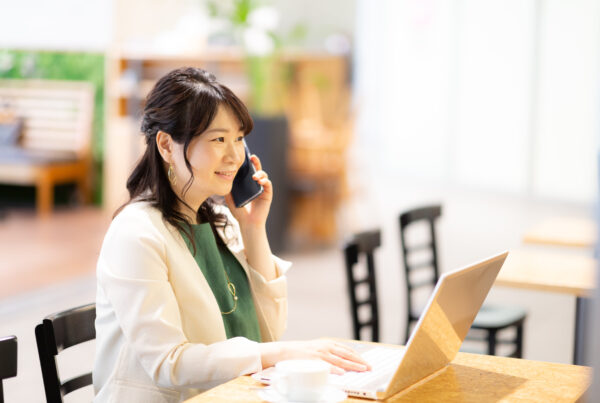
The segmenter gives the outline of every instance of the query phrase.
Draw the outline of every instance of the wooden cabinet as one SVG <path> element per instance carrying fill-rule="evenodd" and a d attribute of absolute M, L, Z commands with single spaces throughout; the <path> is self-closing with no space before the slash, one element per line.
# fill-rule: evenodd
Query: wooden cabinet
<path fill-rule="evenodd" d="M 346 153 L 352 131 L 352 118 L 350 104 L 349 60 L 344 57 L 322 54 L 301 52 L 284 54 L 278 61 L 287 73 L 284 113 L 288 119 L 289 133 L 287 156 L 287 173 L 290 213 L 287 235 L 288 240 L 302 244 L 309 241 L 321 243 L 334 241 L 336 237 L 336 210 L 345 193 Z M 211 72 L 248 104 L 251 99 L 244 58 L 239 52 L 227 50 L 205 53 L 198 55 L 176 56 L 114 53 L 111 57 L 108 82 L 108 120 L 105 184 L 108 208 L 113 208 L 126 199 L 123 189 L 128 173 L 143 149 L 142 137 L 139 131 L 139 122 L 143 108 L 144 99 L 158 78 L 175 68 L 183 66 L 201 67 Z"/>

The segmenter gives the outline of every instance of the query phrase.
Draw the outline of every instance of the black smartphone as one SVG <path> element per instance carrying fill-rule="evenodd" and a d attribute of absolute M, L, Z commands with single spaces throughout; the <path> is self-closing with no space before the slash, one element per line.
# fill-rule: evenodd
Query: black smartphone
<path fill-rule="evenodd" d="M 264 191 L 263 187 L 252 178 L 252 177 L 256 171 L 250 160 L 250 152 L 244 140 L 245 156 L 245 160 L 234 178 L 231 192 L 235 206 L 238 208 L 245 205 L 260 195 Z"/>

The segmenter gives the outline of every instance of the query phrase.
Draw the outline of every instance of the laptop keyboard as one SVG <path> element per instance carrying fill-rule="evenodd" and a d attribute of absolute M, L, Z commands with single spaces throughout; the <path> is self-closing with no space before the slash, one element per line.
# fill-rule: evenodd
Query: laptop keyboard
<path fill-rule="evenodd" d="M 381 385 L 388 382 L 395 372 L 404 354 L 404 349 L 397 348 L 374 347 L 369 349 L 361 354 L 362 358 L 371 365 L 372 370 L 367 372 L 357 372 L 351 371 L 347 372 L 343 375 L 334 376 L 334 383 L 352 389 L 371 389 L 376 388 Z"/>

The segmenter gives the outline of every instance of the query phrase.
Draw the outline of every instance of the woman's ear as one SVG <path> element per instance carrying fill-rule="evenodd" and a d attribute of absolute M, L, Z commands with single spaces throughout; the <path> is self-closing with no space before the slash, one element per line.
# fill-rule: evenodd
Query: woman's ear
<path fill-rule="evenodd" d="M 166 163 L 172 163 L 173 145 L 173 141 L 171 136 L 167 133 L 162 131 L 158 131 L 156 138 L 156 144 L 159 152 Z"/>

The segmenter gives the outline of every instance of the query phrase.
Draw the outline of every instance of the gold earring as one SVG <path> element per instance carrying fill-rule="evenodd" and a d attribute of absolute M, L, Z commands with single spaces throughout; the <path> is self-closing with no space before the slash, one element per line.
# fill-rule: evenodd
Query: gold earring
<path fill-rule="evenodd" d="M 174 187 L 177 183 L 177 178 L 174 171 L 173 166 L 172 164 L 169 164 L 168 172 L 167 173 L 168 179 Z"/>

